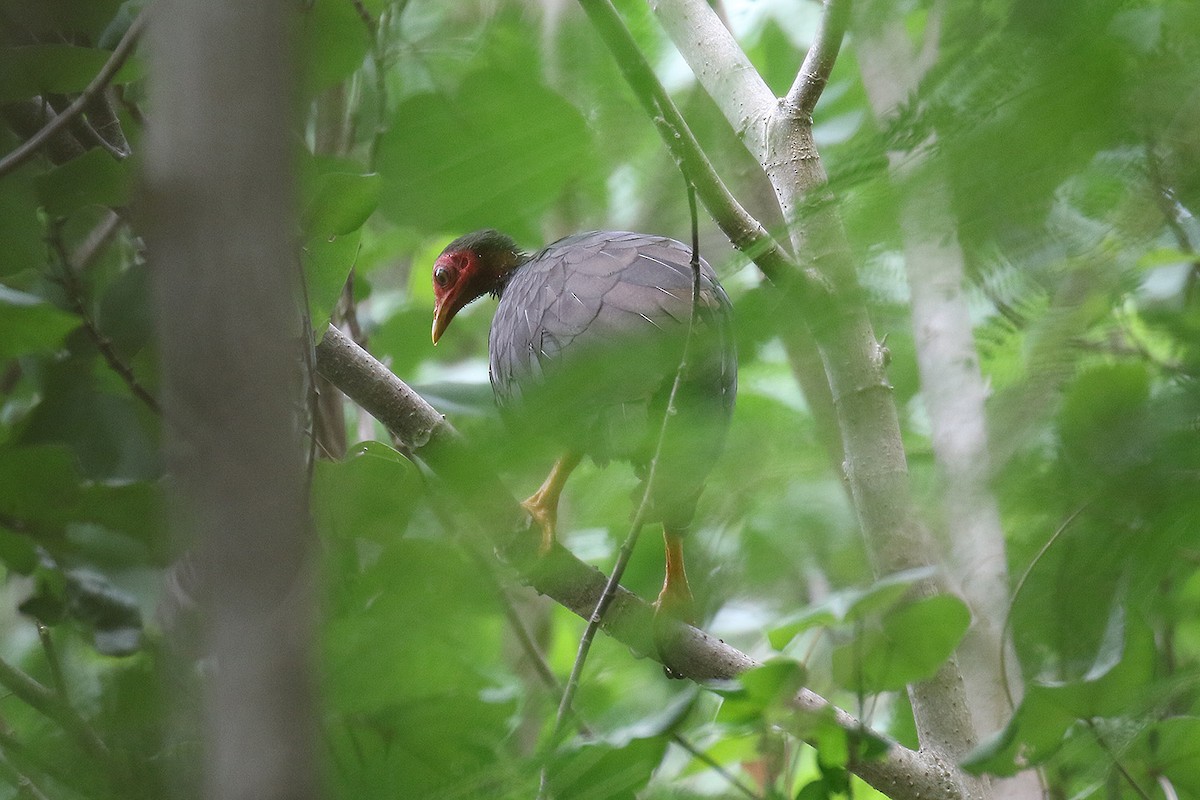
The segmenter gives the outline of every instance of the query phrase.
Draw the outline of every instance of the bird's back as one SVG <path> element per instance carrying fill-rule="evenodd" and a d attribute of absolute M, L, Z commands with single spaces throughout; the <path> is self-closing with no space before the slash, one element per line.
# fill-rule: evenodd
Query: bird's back
<path fill-rule="evenodd" d="M 520 431 L 537 430 L 560 445 L 573 448 L 599 459 L 624 458 L 643 468 L 649 460 L 679 361 L 692 307 L 693 275 L 690 248 L 669 238 L 624 232 L 591 232 L 571 236 L 547 246 L 512 274 L 503 290 L 489 338 L 490 377 L 500 407 Z M 701 260 L 700 297 L 689 366 L 677 397 L 678 420 L 671 423 L 656 483 L 662 503 L 690 506 L 722 444 L 736 393 L 736 355 L 731 328 L 731 305 L 710 266 Z"/>

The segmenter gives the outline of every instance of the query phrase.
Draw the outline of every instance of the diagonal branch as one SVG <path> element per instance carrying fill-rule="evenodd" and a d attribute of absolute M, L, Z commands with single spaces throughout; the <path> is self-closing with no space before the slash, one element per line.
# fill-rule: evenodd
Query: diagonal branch
<path fill-rule="evenodd" d="M 738 249 L 747 254 L 772 282 L 798 284 L 801 294 L 814 300 L 827 292 L 825 284 L 816 274 L 801 270 L 773 237 L 737 200 L 723 183 L 678 109 L 657 78 L 628 29 L 609 0 L 580 0 L 581 6 L 613 55 L 620 69 L 646 112 L 650 116 L 671 153 L 691 178 L 701 201 L 728 238 Z"/>
<path fill-rule="evenodd" d="M 412 454 L 461 496 L 471 498 L 464 508 L 488 530 L 509 531 L 493 542 L 500 556 L 519 571 L 522 580 L 586 620 L 593 613 L 606 583 L 605 576 L 558 545 L 545 557 L 536 558 L 534 537 L 519 535 L 518 524 L 523 515 L 517 501 L 453 427 L 419 395 L 332 325 L 317 348 L 317 370 L 389 429 Z M 619 587 L 600 628 L 638 654 L 658 661 L 678 675 L 699 682 L 731 679 L 758 664 L 753 658 L 699 629 L 669 620 L 660 620 L 657 633 L 651 608 L 637 596 Z M 931 753 L 917 752 L 893 743 L 881 760 L 851 762 L 850 768 L 867 782 L 896 799 L 961 800 L 967 796 L 953 769 Z M 801 690 L 790 703 L 797 713 L 793 727 L 804 736 L 803 723 L 816 718 L 827 719 L 857 737 L 867 730 L 860 721 L 809 690 Z"/>
<path fill-rule="evenodd" d="M 705 0 L 650 0 L 650 6 L 708 94 L 713 98 L 750 153 L 762 164 L 766 160 L 768 144 L 768 128 L 777 104 L 777 99 L 717 14 Z"/>
<path fill-rule="evenodd" d="M 850 0 L 824 0 L 823 12 L 819 28 L 794 82 L 784 100 L 780 111 L 802 119 L 810 119 L 817 102 L 827 83 L 839 53 L 849 20 Z"/>
<path fill-rule="evenodd" d="M 65 109 L 33 136 L 0 160 L 0 178 L 10 173 L 30 158 L 59 131 L 85 110 L 108 85 L 131 54 L 146 23 L 148 10 L 144 8 L 134 20 L 102 68 L 79 96 Z"/>

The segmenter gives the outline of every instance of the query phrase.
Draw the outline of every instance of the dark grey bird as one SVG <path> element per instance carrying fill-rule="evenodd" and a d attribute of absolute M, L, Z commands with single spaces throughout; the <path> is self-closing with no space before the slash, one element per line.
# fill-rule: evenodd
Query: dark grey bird
<path fill-rule="evenodd" d="M 629 460 L 645 482 L 692 317 L 694 276 L 690 248 L 670 238 L 629 232 L 597 231 L 569 236 L 528 255 L 510 238 L 492 229 L 464 235 L 449 244 L 435 262 L 432 275 L 436 302 L 432 334 L 435 344 L 460 309 L 489 292 L 500 300 L 489 333 L 490 380 L 503 417 L 517 436 L 552 440 L 560 455 L 542 486 L 522 504 L 541 529 L 540 553 L 548 552 L 556 538 L 558 501 L 568 476 L 586 455 L 602 464 L 611 459 Z M 656 606 L 690 622 L 694 615 L 692 595 L 684 568 L 683 545 L 702 487 L 721 449 L 736 398 L 737 372 L 731 305 L 712 268 L 701 259 L 698 302 L 689 353 L 651 487 L 648 520 L 662 521 L 666 554 L 665 581 Z"/>

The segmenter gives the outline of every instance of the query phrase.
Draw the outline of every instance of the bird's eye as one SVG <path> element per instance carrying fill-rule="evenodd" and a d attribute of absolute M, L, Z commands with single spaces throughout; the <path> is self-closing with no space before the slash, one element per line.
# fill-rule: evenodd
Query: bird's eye
<path fill-rule="evenodd" d="M 451 278 L 450 271 L 444 267 L 438 267 L 434 269 L 433 277 L 435 282 L 439 287 L 444 288 L 450 283 Z"/>

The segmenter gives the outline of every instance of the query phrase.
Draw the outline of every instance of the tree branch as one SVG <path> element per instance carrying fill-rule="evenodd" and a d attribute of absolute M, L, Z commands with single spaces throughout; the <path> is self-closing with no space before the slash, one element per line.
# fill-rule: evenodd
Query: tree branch
<path fill-rule="evenodd" d="M 84 719 L 68 704 L 54 692 L 24 672 L 0 659 L 0 684 L 15 696 L 56 723 L 74 739 L 86 753 L 99 759 L 105 759 L 109 754 L 108 749 Z"/>
<path fill-rule="evenodd" d="M 609 0 L 580 0 L 581 5 L 599 34 L 612 53 L 620 69 L 646 112 L 651 118 L 672 155 L 686 170 L 707 210 L 733 244 L 750 258 L 772 282 L 779 284 L 797 284 L 801 294 L 813 301 L 828 292 L 828 288 L 816 273 L 802 271 L 764 227 L 746 211 L 723 183 L 681 114 L 655 75 L 626 26 Z M 761 88 L 771 96 L 764 83 Z"/>
<path fill-rule="evenodd" d="M 705 0 L 649 0 L 652 9 L 708 94 L 714 99 L 745 146 L 761 165 L 767 157 L 768 128 L 775 111 L 777 99 L 717 14 Z"/>
<path fill-rule="evenodd" d="M 909 568 L 939 564 L 938 552 L 913 503 L 898 416 L 886 372 L 887 353 L 875 336 L 857 277 L 856 267 L 841 217 L 826 191 L 827 177 L 813 138 L 811 120 L 783 112 L 781 103 L 757 90 L 755 77 L 743 74 L 754 70 L 732 36 L 705 0 L 660 0 L 653 6 L 681 53 L 771 180 L 790 230 L 794 252 L 834 288 L 827 304 L 804 308 L 827 371 L 843 440 L 845 477 L 876 574 L 883 575 Z M 973 745 L 973 726 L 957 664 L 951 658 L 931 680 L 908 687 L 923 750 L 935 750 L 949 764 Z M 958 772 L 956 779 L 963 790 L 982 797 L 988 793 L 987 783 Z M 809 61 L 831 67 L 836 50 L 826 41 L 823 56 L 812 56 Z M 740 77 L 736 89 L 723 91 L 723 73 L 735 73 Z M 827 37 L 841 32 L 835 17 L 822 26 Z M 937 580 L 921 586 L 922 594 L 939 592 Z M 815 103 L 819 92 L 814 86 L 805 102 Z M 762 120 L 761 129 L 745 124 L 746 119 Z"/>
<path fill-rule="evenodd" d="M 824 0 L 824 7 L 820 25 L 811 46 L 792 86 L 784 99 L 780 112 L 784 114 L 790 114 L 801 119 L 810 119 L 816 104 L 827 83 L 839 53 L 849 20 L 850 0 Z"/>
<path fill-rule="evenodd" d="M 469 498 L 464 508 L 488 530 L 503 532 L 493 543 L 500 557 L 518 570 L 522 580 L 586 620 L 591 616 L 607 581 L 602 573 L 577 559 L 557 542 L 547 557 L 536 558 L 536 542 L 517 527 L 523 516 L 518 502 L 443 416 L 396 376 L 332 325 L 317 348 L 317 370 L 392 432 L 412 455 L 445 481 L 457 496 Z M 659 620 L 657 636 L 651 607 L 635 595 L 619 587 L 600 628 L 641 656 L 657 660 L 676 674 L 698 682 L 731 679 L 758 664 L 754 659 L 699 629 L 669 620 Z M 851 771 L 893 798 L 922 798 L 926 800 L 963 800 L 967 795 L 953 768 L 931 753 L 917 752 L 893 743 L 882 760 L 852 762 Z M 815 715 L 833 720 L 840 728 L 860 736 L 866 729 L 861 722 L 809 690 L 801 690 L 791 702 L 798 714 L 796 728 Z"/>
<path fill-rule="evenodd" d="M 7 175 L 30 158 L 60 130 L 86 109 L 92 100 L 104 90 L 131 54 L 145 25 L 148 12 L 148 6 L 135 18 L 102 68 L 79 96 L 65 109 L 33 136 L 0 160 L 0 177 Z"/>

